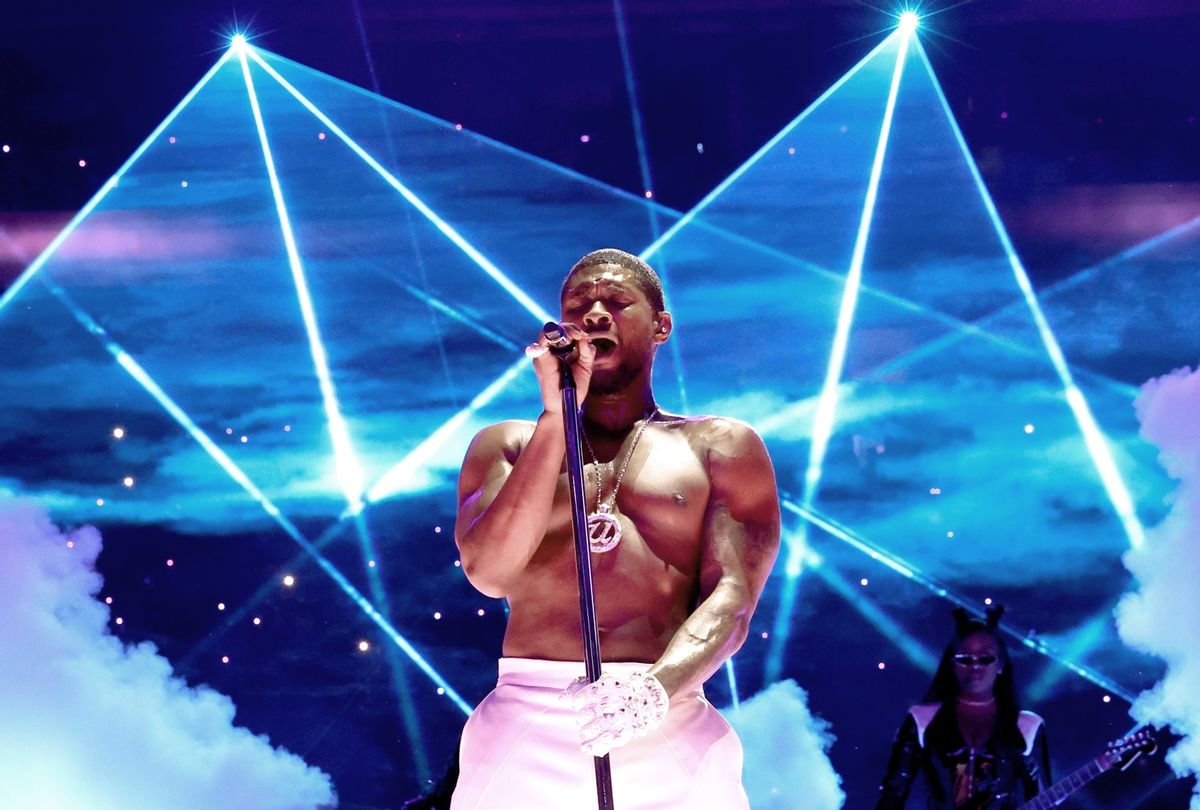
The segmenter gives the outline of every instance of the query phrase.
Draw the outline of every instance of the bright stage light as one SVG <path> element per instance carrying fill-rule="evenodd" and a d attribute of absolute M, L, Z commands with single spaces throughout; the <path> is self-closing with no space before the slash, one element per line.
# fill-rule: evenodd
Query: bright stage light
<path fill-rule="evenodd" d="M 919 16 L 915 11 L 907 10 L 900 14 L 899 19 L 899 28 L 902 32 L 910 34 L 918 28 L 920 20 Z"/>
<path fill-rule="evenodd" d="M 230 39 L 230 46 L 235 52 L 239 52 L 247 46 L 247 39 L 243 34 L 239 33 L 233 35 Z"/>

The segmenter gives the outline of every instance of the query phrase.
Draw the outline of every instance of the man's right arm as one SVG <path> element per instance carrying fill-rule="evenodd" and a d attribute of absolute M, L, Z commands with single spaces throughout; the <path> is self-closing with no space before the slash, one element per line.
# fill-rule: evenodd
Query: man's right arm
<path fill-rule="evenodd" d="M 542 413 L 531 432 L 524 423 L 503 423 L 486 428 L 477 435 L 469 449 L 460 474 L 455 535 L 464 571 L 474 587 L 486 595 L 498 598 L 508 594 L 514 581 L 535 553 L 546 531 L 565 451 L 564 428 L 561 414 L 547 411 Z"/>
<path fill-rule="evenodd" d="M 541 391 L 543 410 L 530 433 L 526 423 L 506 422 L 486 428 L 474 438 L 460 472 L 455 536 L 463 568 L 472 585 L 484 594 L 498 599 L 507 596 L 520 573 L 525 569 L 546 533 L 558 480 L 565 455 L 565 430 L 562 413 L 559 360 L 547 351 L 545 334 L 531 348 L 532 365 Z M 596 351 L 583 331 L 573 324 L 563 324 L 570 338 L 578 343 L 578 354 L 571 367 L 580 406 L 586 398 Z"/>

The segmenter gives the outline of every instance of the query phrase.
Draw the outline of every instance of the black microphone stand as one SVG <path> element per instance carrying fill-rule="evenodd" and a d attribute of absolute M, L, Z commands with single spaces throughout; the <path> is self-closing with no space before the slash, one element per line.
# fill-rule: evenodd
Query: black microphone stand
<path fill-rule="evenodd" d="M 586 678 L 591 684 L 601 677 L 601 661 L 598 628 L 596 617 L 585 499 L 580 415 L 574 378 L 568 357 L 559 356 L 561 377 L 561 398 L 565 432 L 567 470 L 575 550 Z M 614 810 L 611 772 L 609 756 L 594 757 L 597 797 L 599 810 Z"/>

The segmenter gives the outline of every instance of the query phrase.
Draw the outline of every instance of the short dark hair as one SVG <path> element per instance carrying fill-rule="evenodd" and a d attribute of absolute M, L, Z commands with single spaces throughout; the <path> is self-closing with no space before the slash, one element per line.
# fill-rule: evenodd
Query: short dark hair
<path fill-rule="evenodd" d="M 634 280 L 645 295 L 656 312 L 665 311 L 664 289 L 659 274 L 644 261 L 635 255 L 614 248 L 605 248 L 590 252 L 579 260 L 571 269 L 564 280 L 560 294 L 560 298 L 565 296 L 571 279 L 577 272 L 592 266 L 607 264 L 616 265 L 631 272 Z"/>

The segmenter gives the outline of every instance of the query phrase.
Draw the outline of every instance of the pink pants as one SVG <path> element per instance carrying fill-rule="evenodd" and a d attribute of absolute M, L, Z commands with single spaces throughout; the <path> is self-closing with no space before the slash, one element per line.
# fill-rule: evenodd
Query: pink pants
<path fill-rule="evenodd" d="M 464 730 L 460 758 L 461 774 L 450 806 L 454 810 L 594 810 L 597 806 L 593 758 L 580 753 L 573 711 L 558 695 L 584 671 L 583 663 L 504 658 L 499 661 L 498 685 L 473 712 Z M 659 729 L 610 753 L 615 810 L 748 810 L 749 805 L 741 784 L 743 752 L 736 734 L 698 690 L 673 696 L 666 720 Z M 602 670 L 616 674 L 645 671 L 647 664 L 605 663 Z"/>

